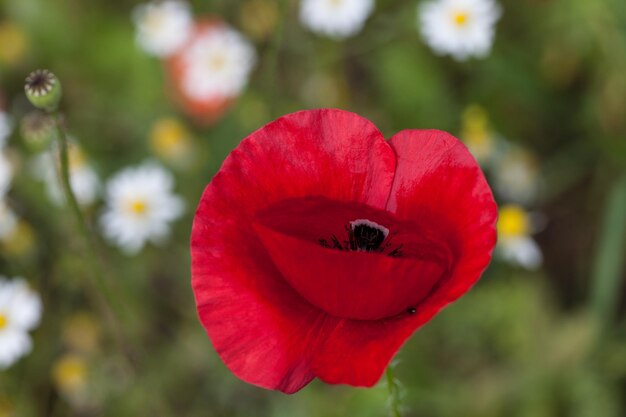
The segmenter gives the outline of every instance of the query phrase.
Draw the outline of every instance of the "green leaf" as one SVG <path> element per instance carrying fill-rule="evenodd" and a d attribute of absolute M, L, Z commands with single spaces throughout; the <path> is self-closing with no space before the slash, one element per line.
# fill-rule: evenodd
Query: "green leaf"
<path fill-rule="evenodd" d="M 626 253 L 626 175 L 623 175 L 615 184 L 609 195 L 605 209 L 602 227 L 597 247 L 593 272 L 591 307 L 602 329 L 606 329 L 610 323 L 616 309 Z"/>

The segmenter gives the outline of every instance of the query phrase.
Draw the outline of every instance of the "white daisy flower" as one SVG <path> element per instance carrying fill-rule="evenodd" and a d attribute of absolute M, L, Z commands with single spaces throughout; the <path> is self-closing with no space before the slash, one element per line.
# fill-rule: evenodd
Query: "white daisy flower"
<path fill-rule="evenodd" d="M 132 168 L 127 168 L 117 174 L 106 185 L 106 208 L 100 220 L 101 226 L 107 239 L 128 254 L 135 254 L 149 241 L 156 244 L 161 243 L 169 234 L 169 224 L 182 215 L 184 207 L 183 201 L 172 193 L 174 183 L 172 175 L 162 167 L 151 161 L 140 166 Z"/>
<path fill-rule="evenodd" d="M 69 149 L 69 166 L 70 184 L 78 203 L 82 206 L 88 206 L 94 203 L 99 193 L 100 187 L 100 181 L 98 176 L 94 169 L 87 161 L 82 151 L 75 145 L 71 145 Z M 42 180 L 46 186 L 47 193 L 52 202 L 58 205 L 63 205 L 65 201 L 64 191 L 60 183 L 57 171 L 60 169 L 57 152 L 53 149 L 36 157 L 33 163 L 33 170 L 36 176 Z"/>
<path fill-rule="evenodd" d="M 540 267 L 543 259 L 543 256 L 541 250 L 535 241 L 531 238 L 527 236 L 507 239 L 499 242 L 499 253 L 503 259 L 529 270 L 535 270 Z"/>
<path fill-rule="evenodd" d="M 36 327 L 40 320 L 42 309 L 41 301 L 38 295 L 31 290 L 23 279 L 19 278 L 8 280 L 0 275 L 0 369 L 5 369 L 32 350 L 32 342 L 28 332 Z"/>
<path fill-rule="evenodd" d="M 0 199 L 2 199 L 10 188 L 11 181 L 13 177 L 13 169 L 11 163 L 5 153 L 1 148 L 0 150 Z"/>
<path fill-rule="evenodd" d="M 495 33 L 495 25 L 501 14 L 500 6 L 493 0 L 431 0 L 420 5 L 418 21 L 424 41 L 438 54 L 443 55 L 448 54 L 460 61 L 473 57 L 484 57 L 488 55 L 491 49 Z"/>
<path fill-rule="evenodd" d="M 136 29 L 136 40 L 139 46 L 147 53 L 160 57 L 170 56 L 183 46 L 189 38 L 193 25 L 192 15 L 188 3 L 181 1 L 167 0 L 162 2 L 157 1 L 139 5 L 133 10 L 133 18 Z"/>
<path fill-rule="evenodd" d="M 517 147 L 510 147 L 498 161 L 495 166 L 494 175 L 494 187 L 498 195 L 504 200 L 521 204 L 528 204 L 533 203 L 539 193 L 540 185 L 540 175 L 538 163 L 530 152 Z"/>
<path fill-rule="evenodd" d="M 0 241 L 2 241 L 13 235 L 17 227 L 18 223 L 18 219 L 13 211 L 6 203 L 6 202 L 0 199 Z"/>
<path fill-rule="evenodd" d="M 183 93 L 192 100 L 203 101 L 226 99 L 238 96 L 247 83 L 251 71 L 256 61 L 256 53 L 253 47 L 240 33 L 224 24 L 212 24 L 200 27 L 188 47 L 183 50 L 181 58 L 184 70 L 182 76 L 181 85 Z"/>
<path fill-rule="evenodd" d="M 305 26 L 315 33 L 337 39 L 341 39 L 349 37 L 361 31 L 367 19 L 373 11 L 374 5 L 374 0 L 302 0 L 300 12 L 300 20 Z"/>
<path fill-rule="evenodd" d="M 4 112 L 0 110 L 0 148 L 4 147 L 6 140 L 11 133 L 12 129 L 12 124 L 11 120 L 8 115 Z"/>
<path fill-rule="evenodd" d="M 533 270 L 538 268 L 541 264 L 543 259 L 542 253 L 536 242 L 532 239 L 531 235 L 536 229 L 530 214 L 520 206 L 516 205 L 504 205 L 499 210 L 499 217 L 497 225 L 498 237 L 498 241 L 496 251 L 502 259 L 527 269 Z"/>

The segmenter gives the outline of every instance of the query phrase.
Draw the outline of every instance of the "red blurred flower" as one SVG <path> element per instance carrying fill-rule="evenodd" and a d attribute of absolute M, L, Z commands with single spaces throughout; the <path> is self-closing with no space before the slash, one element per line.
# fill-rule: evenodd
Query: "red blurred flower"
<path fill-rule="evenodd" d="M 245 86 L 256 58 L 255 51 L 245 38 L 225 23 L 215 18 L 207 18 L 197 22 L 188 43 L 166 61 L 167 73 L 174 98 L 188 114 L 203 124 L 211 124 L 220 118 L 230 108 Z"/>
<path fill-rule="evenodd" d="M 224 363 L 239 377 L 258 386 L 294 393 L 316 377 L 328 383 L 368 386 L 375 384 L 397 350 L 411 334 L 445 306 L 465 293 L 478 279 L 489 262 L 496 237 L 495 226 L 497 211 L 493 196 L 478 165 L 462 143 L 447 133 L 433 130 L 405 130 L 388 140 L 367 120 L 349 112 L 325 109 L 299 112 L 279 118 L 246 138 L 230 155 L 203 194 L 194 221 L 191 242 L 193 286 L 200 319 Z"/>

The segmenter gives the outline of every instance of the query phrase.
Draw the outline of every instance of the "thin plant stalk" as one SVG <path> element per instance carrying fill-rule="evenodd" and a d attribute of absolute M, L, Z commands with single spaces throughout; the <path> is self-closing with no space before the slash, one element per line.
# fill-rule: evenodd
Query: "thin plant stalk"
<path fill-rule="evenodd" d="M 86 274 L 94 287 L 90 292 L 95 299 L 101 310 L 107 323 L 110 327 L 118 345 L 123 354 L 127 353 L 128 345 L 124 342 L 124 338 L 122 329 L 113 307 L 115 303 L 114 298 L 105 282 L 104 276 L 100 268 L 100 260 L 97 253 L 96 244 L 71 186 L 69 163 L 68 139 L 63 126 L 60 114 L 56 111 L 52 113 L 56 126 L 59 152 L 60 168 L 60 178 L 65 197 L 76 220 L 78 227 L 87 247 L 86 255 L 90 265 L 92 266 L 91 273 Z"/>
<path fill-rule="evenodd" d="M 393 370 L 391 363 L 387 368 L 386 373 L 386 379 L 388 391 L 389 401 L 389 409 L 390 417 L 401 417 L 400 408 L 400 387 L 397 379 L 395 378 Z"/>
<path fill-rule="evenodd" d="M 84 217 L 71 186 L 69 168 L 68 139 L 59 113 L 55 111 L 52 115 L 55 121 L 59 145 L 60 161 L 60 177 L 66 198 L 76 219 L 81 233 L 87 245 L 87 251 L 88 260 L 93 267 L 93 275 L 89 275 L 92 289 L 89 291 L 99 305 L 107 323 L 110 327 L 121 354 L 121 358 L 126 366 L 125 372 L 135 373 L 136 370 L 132 361 L 131 347 L 127 342 L 127 336 L 124 332 L 115 311 L 121 311 L 122 307 L 108 288 L 101 268 L 95 239 Z M 152 406 L 157 415 L 172 415 L 169 405 L 162 399 L 158 397 Z M 136 349 L 140 346 L 135 343 L 132 348 Z"/>
<path fill-rule="evenodd" d="M 266 56 L 268 85 L 270 88 L 269 113 L 272 118 L 278 116 L 278 92 L 279 66 L 280 52 L 284 36 L 284 21 L 287 20 L 287 16 L 289 9 L 289 2 L 286 0 L 278 0 L 277 4 L 279 17 L 270 48 Z"/>

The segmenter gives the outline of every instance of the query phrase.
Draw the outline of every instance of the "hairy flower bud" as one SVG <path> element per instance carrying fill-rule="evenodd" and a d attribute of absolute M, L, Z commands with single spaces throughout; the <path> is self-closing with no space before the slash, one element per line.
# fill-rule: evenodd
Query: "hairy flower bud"
<path fill-rule="evenodd" d="M 48 111 L 52 111 L 56 110 L 62 94 L 61 84 L 57 77 L 51 72 L 45 69 L 39 69 L 30 73 L 25 82 L 25 93 L 30 102 L 36 107 Z"/>
<path fill-rule="evenodd" d="M 20 124 L 20 132 L 24 142 L 31 151 L 36 152 L 46 149 L 56 137 L 56 127 L 54 119 L 51 116 L 39 111 L 34 111 L 24 116 Z"/>

